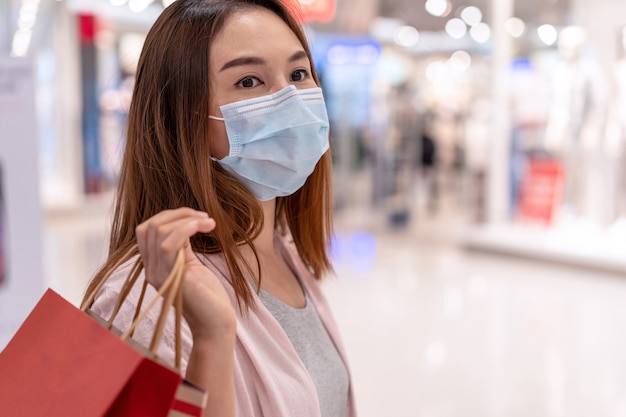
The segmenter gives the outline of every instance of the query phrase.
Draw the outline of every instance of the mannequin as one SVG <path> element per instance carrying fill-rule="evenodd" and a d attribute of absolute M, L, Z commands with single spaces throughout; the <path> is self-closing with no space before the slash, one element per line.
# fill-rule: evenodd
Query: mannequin
<path fill-rule="evenodd" d="M 554 88 L 546 135 L 546 147 L 553 153 L 562 157 L 566 172 L 564 196 L 564 214 L 597 222 L 603 222 L 603 198 L 601 185 L 603 176 L 601 172 L 603 148 L 602 144 L 606 125 L 606 117 L 608 89 L 600 67 L 586 49 L 587 34 L 585 30 L 579 27 L 568 27 L 561 32 L 558 48 L 563 60 L 554 68 L 553 81 Z"/>
<path fill-rule="evenodd" d="M 621 32 L 621 55 L 618 59 L 615 66 L 614 75 L 616 90 L 613 107 L 611 110 L 611 116 L 610 127 L 607 133 L 607 153 L 611 161 L 612 172 L 615 183 L 613 190 L 615 196 L 614 205 L 617 219 L 616 224 L 622 224 L 626 223 L 626 151 L 625 147 L 626 143 L 626 25 Z"/>
<path fill-rule="evenodd" d="M 626 25 L 621 32 L 621 45 L 622 55 L 618 60 L 614 72 L 617 88 L 617 113 L 618 119 L 622 128 L 626 129 Z M 626 133 L 626 130 L 623 132 Z"/>

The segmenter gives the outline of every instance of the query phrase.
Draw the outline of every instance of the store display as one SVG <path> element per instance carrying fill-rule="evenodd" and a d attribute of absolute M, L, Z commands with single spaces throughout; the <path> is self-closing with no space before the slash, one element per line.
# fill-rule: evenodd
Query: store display
<path fill-rule="evenodd" d="M 613 72 L 617 88 L 613 111 L 612 125 L 613 129 L 609 131 L 609 137 L 607 141 L 609 154 L 612 158 L 612 166 L 614 170 L 613 174 L 615 179 L 614 184 L 615 184 L 614 191 L 616 198 L 614 199 L 617 221 L 626 220 L 626 26 L 620 30 L 620 53 Z"/>
<path fill-rule="evenodd" d="M 520 189 L 518 222 L 527 223 L 535 223 L 543 225 L 553 225 L 556 212 L 562 203 L 562 199 L 564 172 L 563 165 L 560 160 L 554 159 L 531 157 L 527 162 L 524 172 Z"/>
<path fill-rule="evenodd" d="M 461 15 L 416 25 L 411 11 L 405 8 L 392 17 L 393 2 L 359 1 L 359 8 L 332 0 L 300 1 L 302 17 L 309 26 L 313 55 L 329 110 L 335 174 L 335 202 L 337 209 L 368 201 L 373 210 L 383 210 L 387 225 L 405 225 L 418 218 L 412 210 L 428 199 L 427 207 L 436 207 L 435 200 L 423 196 L 457 194 L 454 203 L 470 223 L 487 225 L 494 220 L 494 200 L 502 213 L 496 221 L 514 225 L 538 220 L 547 231 L 590 224 L 602 231 L 621 230 L 626 218 L 626 31 L 613 15 L 599 30 L 587 15 L 602 16 L 600 9 L 585 5 L 583 0 L 567 5 L 561 3 L 549 30 L 555 37 L 549 43 L 541 34 L 547 26 L 535 16 L 515 16 L 518 30 L 512 31 L 507 22 L 512 49 L 499 57 L 495 35 L 484 43 L 475 42 L 469 34 L 456 40 L 444 31 L 446 21 Z M 49 77 L 35 81 L 38 110 L 50 114 L 40 119 L 42 192 L 47 208 L 79 205 L 86 195 L 110 190 L 117 182 L 124 143 L 128 103 L 132 93 L 136 64 L 147 30 L 163 7 L 157 1 L 138 13 L 128 5 L 76 9 L 59 2 L 47 22 L 55 33 L 38 46 L 47 55 L 35 57 L 37 63 Z M 406 160 L 416 160 L 422 138 L 420 128 L 404 122 L 403 110 L 413 106 L 418 120 L 432 114 L 433 128 L 429 135 L 438 153 L 426 175 Z M 548 180 L 537 169 L 536 155 L 548 156 L 554 165 Z M 493 9 L 485 8 L 484 21 L 496 34 Z M 400 98 L 395 90 L 402 85 L 411 86 L 411 92 Z M 540 207 L 535 204 L 546 197 L 551 202 Z M 492 178 L 504 178 L 496 188 Z M 363 198 L 355 197 L 357 190 L 367 195 Z M 71 190 L 80 195 L 67 197 Z M 537 186 L 544 180 L 548 188 Z"/>
<path fill-rule="evenodd" d="M 607 220 L 600 201 L 606 200 L 606 193 L 598 184 L 597 172 L 601 172 L 606 163 L 603 142 L 608 106 L 608 87 L 601 68 L 595 58 L 587 50 L 587 34 L 583 28 L 571 26 L 561 32 L 558 47 L 562 60 L 553 69 L 552 78 L 553 95 L 546 133 L 546 144 L 548 149 L 561 157 L 565 165 L 565 182 L 564 209 L 567 214 L 604 224 Z"/>

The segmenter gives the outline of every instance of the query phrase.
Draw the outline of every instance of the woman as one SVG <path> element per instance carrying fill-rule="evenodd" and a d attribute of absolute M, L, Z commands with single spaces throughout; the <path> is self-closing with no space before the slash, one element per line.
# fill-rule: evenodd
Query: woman
<path fill-rule="evenodd" d="M 210 392 L 206 416 L 305 416 L 342 417 L 355 415 L 345 357 L 330 310 L 319 288 L 319 279 L 331 269 L 326 250 L 331 232 L 331 158 L 328 143 L 328 119 L 307 42 L 289 6 L 278 0 L 178 0 L 165 10 L 149 32 L 140 59 L 130 111 L 127 140 L 116 205 L 108 259 L 90 284 L 90 288 L 107 279 L 91 309 L 107 318 L 136 256 L 116 271 L 111 270 L 136 241 L 153 296 L 171 270 L 178 250 L 184 247 L 187 270 L 183 285 L 183 371 L 186 378 Z M 132 318 L 139 290 L 133 290 L 114 325 L 125 328 Z M 173 320 L 169 321 L 159 355 L 173 363 Z M 147 343 L 155 317 L 150 315 L 133 336 L 142 343 Z"/>

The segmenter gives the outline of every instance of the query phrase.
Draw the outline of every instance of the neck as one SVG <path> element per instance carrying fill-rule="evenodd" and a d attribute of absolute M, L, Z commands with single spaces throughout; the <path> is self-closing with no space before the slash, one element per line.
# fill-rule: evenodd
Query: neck
<path fill-rule="evenodd" d="M 274 252 L 274 237 L 275 223 L 276 199 L 260 202 L 264 215 L 264 225 L 261 232 L 254 242 L 259 253 L 264 253 L 268 254 Z"/>

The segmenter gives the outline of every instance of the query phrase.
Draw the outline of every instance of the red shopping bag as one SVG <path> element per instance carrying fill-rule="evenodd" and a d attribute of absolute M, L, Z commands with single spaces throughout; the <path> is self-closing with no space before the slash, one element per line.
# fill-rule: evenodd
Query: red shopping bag
<path fill-rule="evenodd" d="M 73 306 L 52 290 L 48 290 L 43 296 L 6 347 L 0 354 L 0 409 L 3 415 L 14 417 L 68 417 L 72 416 L 91 417 L 148 417 L 201 416 L 206 397 L 204 392 L 183 381 L 179 373 L 149 357 L 143 352 L 125 341 L 81 310 Z"/>

